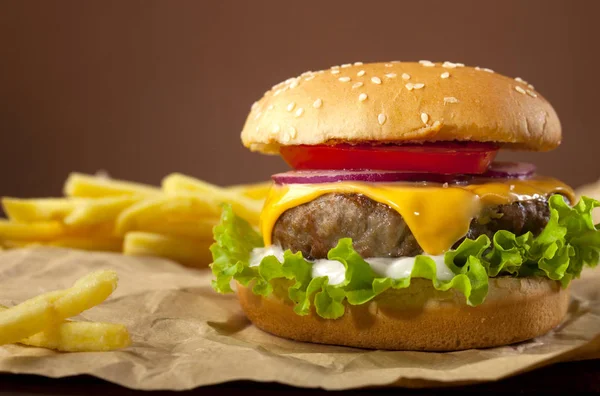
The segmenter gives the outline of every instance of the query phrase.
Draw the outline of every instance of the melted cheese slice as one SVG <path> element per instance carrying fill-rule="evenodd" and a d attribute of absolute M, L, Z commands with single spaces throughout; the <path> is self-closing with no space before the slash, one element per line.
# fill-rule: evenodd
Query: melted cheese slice
<path fill-rule="evenodd" d="M 427 254 L 438 255 L 450 249 L 454 243 L 466 235 L 472 219 L 478 215 L 485 206 L 508 204 L 516 201 L 534 199 L 554 193 L 561 193 L 574 202 L 574 194 L 570 187 L 555 179 L 543 177 L 538 177 L 527 180 L 507 179 L 492 182 L 444 186 L 437 183 L 385 183 L 343 182 L 316 184 L 300 184 L 274 185 L 268 195 L 261 217 L 261 230 L 266 247 L 271 245 L 273 228 L 278 218 L 287 210 L 309 202 L 327 193 L 353 193 L 362 194 L 375 201 L 388 205 L 402 216 L 419 244 Z"/>

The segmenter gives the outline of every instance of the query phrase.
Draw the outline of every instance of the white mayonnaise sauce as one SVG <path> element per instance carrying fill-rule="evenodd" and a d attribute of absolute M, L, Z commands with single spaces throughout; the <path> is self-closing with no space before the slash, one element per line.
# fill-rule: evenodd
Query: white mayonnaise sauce
<path fill-rule="evenodd" d="M 273 245 L 265 248 L 255 248 L 251 253 L 250 261 L 249 265 L 250 267 L 259 266 L 263 258 L 267 256 L 274 256 L 281 262 L 283 262 L 284 251 L 281 247 Z"/>
<path fill-rule="evenodd" d="M 415 257 L 401 257 L 397 258 L 369 258 L 365 260 L 371 267 L 376 274 L 383 277 L 388 277 L 392 279 L 402 279 L 410 276 L 415 262 Z M 334 260 L 320 259 L 311 262 L 313 263 L 312 272 L 312 277 L 328 276 L 330 285 L 336 285 L 342 283 L 345 278 L 345 268 L 342 263 Z M 273 245 L 266 248 L 256 248 L 251 252 L 250 266 L 258 266 L 263 258 L 270 255 L 274 255 L 279 261 L 283 262 L 283 249 L 277 246 Z M 432 258 L 436 265 L 437 276 L 439 280 L 449 280 L 456 275 L 445 265 L 444 255 L 433 256 L 431 255 L 423 255 Z"/>

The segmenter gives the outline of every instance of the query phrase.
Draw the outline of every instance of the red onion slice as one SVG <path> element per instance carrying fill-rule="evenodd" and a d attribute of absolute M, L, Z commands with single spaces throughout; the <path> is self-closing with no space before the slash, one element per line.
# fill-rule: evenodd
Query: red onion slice
<path fill-rule="evenodd" d="M 298 171 L 290 171 L 273 175 L 272 178 L 276 184 L 314 184 L 347 181 L 376 182 L 425 182 L 448 183 L 454 183 L 465 182 L 473 178 L 469 175 L 453 175 L 418 173 L 413 173 L 390 171 L 381 171 L 369 170 L 359 171 L 319 170 L 302 170 Z"/>
<path fill-rule="evenodd" d="M 487 178 L 496 179 L 501 178 L 516 179 L 526 179 L 531 177 L 535 172 L 535 166 L 527 163 L 494 162 L 483 175 L 472 175 L 458 174 L 452 175 L 429 173 L 416 173 L 392 171 L 362 170 L 304 170 L 292 171 L 276 174 L 271 177 L 276 184 L 311 184 L 328 183 L 344 181 L 377 182 L 429 182 L 440 183 L 459 184 L 477 180 L 478 182 Z"/>
<path fill-rule="evenodd" d="M 536 168 L 534 164 L 521 162 L 493 162 L 485 173 L 482 174 L 481 177 L 488 178 L 508 178 L 527 179 L 531 177 L 535 174 Z"/>

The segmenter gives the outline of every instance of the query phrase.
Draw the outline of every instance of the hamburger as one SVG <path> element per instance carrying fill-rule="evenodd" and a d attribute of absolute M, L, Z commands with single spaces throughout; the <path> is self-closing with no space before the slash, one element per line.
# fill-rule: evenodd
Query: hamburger
<path fill-rule="evenodd" d="M 599 257 L 600 235 L 590 215 L 599 202 L 583 196 L 577 203 L 571 188 L 555 178 L 538 175 L 531 164 L 494 162 L 498 150 L 549 151 L 561 144 L 561 124 L 554 109 L 534 87 L 520 78 L 509 78 L 487 69 L 467 67 L 460 63 L 419 61 L 363 64 L 359 62 L 301 75 L 276 85 L 252 106 L 240 138 L 250 150 L 281 156 L 294 170 L 272 176 L 274 182 L 262 210 L 260 229 L 256 231 L 225 205 L 220 224 L 214 228 L 213 260 L 213 287 L 220 292 L 232 292 L 233 284 L 244 313 L 255 326 L 274 335 L 300 341 L 376 349 L 445 351 L 506 345 L 540 336 L 557 326 L 565 317 L 569 302 L 569 282 L 579 276 L 584 266 L 596 266 Z"/>

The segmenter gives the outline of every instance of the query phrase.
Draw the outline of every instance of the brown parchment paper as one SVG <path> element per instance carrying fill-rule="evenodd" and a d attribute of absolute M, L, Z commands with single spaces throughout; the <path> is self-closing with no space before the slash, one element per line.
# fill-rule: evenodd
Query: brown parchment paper
<path fill-rule="evenodd" d="M 122 351 L 95 353 L 59 353 L 43 349 L 14 345 L 0 347 L 0 372 L 24 373 L 55 377 L 89 374 L 130 388 L 152 390 L 162 389 L 181 390 L 233 380 L 275 381 L 293 386 L 338 389 L 383 385 L 424 386 L 447 384 L 460 384 L 498 379 L 558 361 L 600 357 L 600 271 L 589 271 L 572 284 L 572 301 L 568 318 L 559 328 L 544 336 L 521 344 L 497 348 L 444 353 L 376 351 L 293 342 L 264 333 L 253 326 L 245 319 L 233 295 L 224 296 L 214 293 L 210 286 L 211 275 L 208 270 L 190 270 L 163 259 L 131 257 L 108 253 L 94 253 L 52 248 L 0 251 L 0 304 L 10 305 L 46 291 L 70 286 L 77 278 L 94 270 L 109 268 L 116 269 L 120 278 L 119 288 L 110 299 L 82 315 L 81 320 L 116 322 L 128 325 L 134 345 Z"/>

